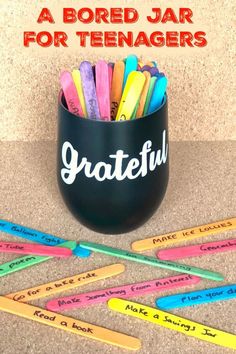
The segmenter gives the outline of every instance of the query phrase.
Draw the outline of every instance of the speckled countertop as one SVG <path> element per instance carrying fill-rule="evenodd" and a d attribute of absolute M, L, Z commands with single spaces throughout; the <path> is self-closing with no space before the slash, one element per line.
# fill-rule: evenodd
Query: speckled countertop
<path fill-rule="evenodd" d="M 128 249 L 131 242 L 146 237 L 219 220 L 235 216 L 236 176 L 236 142 L 171 142 L 170 181 L 166 196 L 160 208 L 144 226 L 133 232 L 119 236 L 106 236 L 90 231 L 78 223 L 66 208 L 61 198 L 57 187 L 55 173 L 55 142 L 0 142 L 0 179 L 1 191 L 0 196 L 1 218 L 57 235 L 69 240 L 91 240 L 113 246 Z M 77 336 L 8 314 L 0 313 L 0 354 L 43 354 L 74 353 L 87 354 L 124 353 L 128 351 Z M 142 340 L 142 348 L 138 353 L 161 354 L 201 354 L 212 353 L 217 354 L 230 353 L 234 351 L 185 336 L 179 333 L 110 311 L 104 303 L 96 306 L 66 312 L 66 315 L 138 337 Z M 94 254 L 89 259 L 53 260 L 0 279 L 0 293 L 5 294 L 90 270 L 114 263 L 116 259 L 100 254 Z M 234 300 L 174 310 L 173 313 L 204 324 L 233 333 L 236 332 L 236 304 Z M 119 276 L 88 285 L 66 293 L 77 293 L 96 289 L 152 279 L 172 274 L 172 272 L 121 260 L 127 266 L 127 271 Z M 235 283 L 235 253 L 229 252 L 210 256 L 206 256 L 183 261 L 192 265 L 210 269 L 223 273 L 227 277 L 221 285 Z M 153 306 L 157 295 L 153 294 L 133 299 L 138 302 Z M 234 230 L 205 238 L 204 241 L 218 240 L 235 236 Z M 220 285 L 205 279 L 193 288 L 201 289 Z M 0 255 L 1 263 L 15 258 L 11 255 Z M 11 236 L 1 233 L 0 240 L 14 240 Z M 44 306 L 46 299 L 34 301 L 35 305 Z M 181 290 L 186 291 L 194 287 L 188 287 Z M 164 294 L 168 294 L 178 292 L 173 290 Z M 200 243 L 199 238 L 191 243 Z"/>

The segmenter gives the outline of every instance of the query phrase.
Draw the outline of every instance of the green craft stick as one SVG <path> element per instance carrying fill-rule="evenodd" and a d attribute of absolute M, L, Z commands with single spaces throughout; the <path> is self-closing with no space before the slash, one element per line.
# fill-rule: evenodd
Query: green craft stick
<path fill-rule="evenodd" d="M 157 78 L 158 77 L 153 76 L 152 78 L 151 76 L 150 83 L 148 91 L 146 100 L 144 108 L 143 115 L 144 116 L 148 114 L 148 110 L 150 102 L 153 92 L 154 88 Z"/>
<path fill-rule="evenodd" d="M 46 261 L 55 257 L 47 256 L 34 256 L 28 255 L 11 261 L 0 265 L 0 277 L 16 272 L 29 267 Z M 56 246 L 59 247 L 66 247 L 72 250 L 76 248 L 77 244 L 75 241 L 68 241 Z"/>
<path fill-rule="evenodd" d="M 133 261 L 150 265 L 166 269 L 169 269 L 178 272 L 190 274 L 217 281 L 221 281 L 225 278 L 221 274 L 203 269 L 173 262 L 159 260 L 154 257 L 152 257 L 120 249 L 110 247 L 95 243 L 90 242 L 80 241 L 80 246 L 93 251 L 98 252 L 117 257 Z"/>

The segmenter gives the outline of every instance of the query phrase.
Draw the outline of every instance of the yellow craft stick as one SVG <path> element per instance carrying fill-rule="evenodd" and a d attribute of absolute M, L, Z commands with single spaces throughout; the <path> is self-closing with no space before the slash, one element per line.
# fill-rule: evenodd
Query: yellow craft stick
<path fill-rule="evenodd" d="M 122 273 L 125 269 L 125 266 L 122 264 L 113 264 L 108 266 L 93 270 L 80 274 L 74 276 L 55 281 L 45 284 L 20 291 L 6 295 L 5 297 L 21 302 L 26 302 L 49 296 L 84 285 Z"/>
<path fill-rule="evenodd" d="M 123 80 L 124 78 L 125 65 L 123 61 L 119 61 L 115 63 L 114 67 L 112 80 L 111 95 L 111 120 L 115 120 L 120 102 L 122 95 Z"/>
<path fill-rule="evenodd" d="M 150 83 L 151 75 L 148 71 L 144 71 L 143 73 L 146 79 L 142 92 L 140 98 L 138 109 L 136 114 L 136 118 L 139 118 L 143 116 L 143 113 L 146 100 L 149 87 Z"/>
<path fill-rule="evenodd" d="M 27 304 L 23 304 L 7 298 L 0 296 L 0 310 L 32 320 L 57 328 L 61 329 L 86 337 L 104 342 L 110 344 L 115 345 L 127 349 L 134 350 L 138 350 L 141 346 L 141 341 L 137 338 L 133 337 L 88 323 L 84 322 L 49 311 L 33 306 Z"/>
<path fill-rule="evenodd" d="M 191 321 L 182 317 L 177 316 L 157 309 L 133 302 L 117 298 L 113 298 L 108 301 L 108 305 L 111 309 L 121 313 L 139 318 L 143 320 L 151 322 L 162 326 L 171 329 L 175 330 L 189 336 L 195 337 L 202 340 L 210 342 L 214 344 L 229 348 L 236 349 L 236 335 L 235 335 L 203 325 L 199 323 Z"/>
<path fill-rule="evenodd" d="M 192 228 L 185 229 L 180 231 L 172 232 L 133 242 L 131 246 L 133 250 L 139 252 L 158 247 L 167 246 L 171 244 L 176 243 L 182 241 L 191 240 L 200 237 L 207 236 L 223 232 L 230 230 L 236 229 L 236 218 L 230 218 L 232 219 L 227 219 L 212 223 L 199 226 Z"/>
<path fill-rule="evenodd" d="M 72 73 L 72 77 L 75 84 L 79 99 L 84 116 L 85 117 L 87 117 L 87 114 L 85 101 L 83 91 L 81 78 L 80 71 L 78 69 L 74 69 Z"/>
<path fill-rule="evenodd" d="M 140 67 L 141 69 L 144 65 L 144 63 L 139 61 L 138 64 Z"/>
<path fill-rule="evenodd" d="M 123 120 L 127 120 L 131 119 L 132 115 L 133 112 L 140 97 L 143 87 L 145 83 L 145 77 L 143 73 L 135 71 L 134 71 L 129 74 L 123 93 L 116 118 L 117 121 Z"/>

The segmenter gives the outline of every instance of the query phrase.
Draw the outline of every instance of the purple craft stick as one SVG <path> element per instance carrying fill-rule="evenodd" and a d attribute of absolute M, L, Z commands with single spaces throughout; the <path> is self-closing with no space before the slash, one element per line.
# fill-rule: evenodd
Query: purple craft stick
<path fill-rule="evenodd" d="M 151 69 L 149 71 L 152 77 L 153 76 L 157 76 L 159 74 L 159 70 L 155 67 L 151 67 Z"/>
<path fill-rule="evenodd" d="M 98 120 L 100 119 L 100 115 L 98 103 L 97 99 L 96 90 L 94 79 L 93 69 L 91 65 L 88 61 L 85 61 L 80 64 L 80 70 L 83 89 L 86 106 L 88 117 L 89 118 L 93 119 Z"/>

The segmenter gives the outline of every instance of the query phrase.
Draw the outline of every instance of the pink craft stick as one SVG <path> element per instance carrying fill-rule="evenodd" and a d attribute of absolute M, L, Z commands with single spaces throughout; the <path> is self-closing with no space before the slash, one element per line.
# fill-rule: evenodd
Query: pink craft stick
<path fill-rule="evenodd" d="M 63 257 L 68 257 L 72 256 L 72 250 L 67 248 L 59 247 L 55 247 L 32 244 L 26 243 L 4 242 L 0 242 L 0 253 L 10 253 L 21 254 L 25 254 L 29 255 L 29 254 L 41 256 Z"/>
<path fill-rule="evenodd" d="M 111 120 L 110 113 L 110 86 L 109 69 L 108 64 L 103 60 L 99 60 L 96 65 L 95 69 L 96 77 L 96 89 L 97 97 L 101 119 L 107 121 Z"/>
<path fill-rule="evenodd" d="M 109 87 L 111 93 L 112 83 L 113 73 L 114 63 L 109 63 L 108 66 L 109 82 Z"/>
<path fill-rule="evenodd" d="M 108 301 L 109 299 L 114 297 L 123 298 L 128 298 L 140 295 L 161 291 L 168 290 L 189 285 L 198 283 L 201 278 L 192 275 L 182 274 L 180 275 L 138 283 L 131 284 L 122 286 L 84 293 L 76 295 L 54 299 L 50 301 L 46 304 L 47 309 L 54 311 L 60 311 L 75 308 L 83 307 Z"/>
<path fill-rule="evenodd" d="M 66 101 L 68 108 L 69 111 L 74 114 L 81 117 L 84 117 L 83 111 L 80 102 L 76 88 L 71 74 L 69 71 L 63 71 L 60 76 L 60 80 L 61 86 L 65 96 Z"/>
<path fill-rule="evenodd" d="M 158 259 L 165 260 L 172 260 L 191 257 L 204 255 L 206 254 L 210 254 L 229 251 L 236 250 L 236 239 L 227 239 L 229 240 L 218 241 L 207 243 L 190 246 L 186 246 L 182 247 L 167 249 L 158 251 L 156 254 Z"/>

